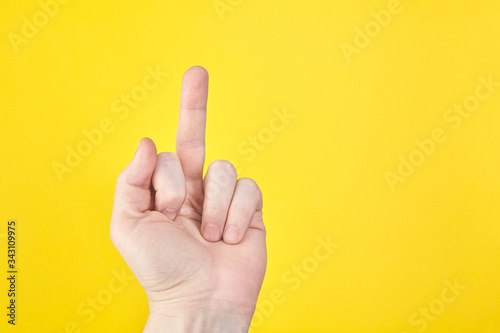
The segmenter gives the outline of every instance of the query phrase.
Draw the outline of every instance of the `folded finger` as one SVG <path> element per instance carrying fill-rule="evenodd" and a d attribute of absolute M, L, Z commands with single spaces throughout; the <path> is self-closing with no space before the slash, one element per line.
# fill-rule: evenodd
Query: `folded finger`
<path fill-rule="evenodd" d="M 219 160 L 211 163 L 207 171 L 204 181 L 204 196 L 202 220 L 201 230 L 204 238 L 210 241 L 217 241 L 221 239 L 230 204 L 234 191 L 237 175 L 234 166 L 228 161 Z"/>
<path fill-rule="evenodd" d="M 175 219 L 186 197 L 186 193 L 185 180 L 181 164 L 176 154 L 169 152 L 163 152 L 158 154 L 156 167 L 152 177 L 152 184 L 155 191 L 155 210 L 160 211 L 173 221 Z"/>
<path fill-rule="evenodd" d="M 119 218 L 112 218 L 112 224 L 121 220 L 128 221 L 133 219 L 122 218 L 145 212 L 149 209 L 152 209 L 152 199 L 150 187 L 152 175 L 156 165 L 157 156 L 155 144 L 150 138 L 143 138 L 139 143 L 135 154 L 132 160 L 129 164 L 119 175 L 116 182 L 116 187 L 113 208 L 113 217 Z"/>
<path fill-rule="evenodd" d="M 239 243 L 244 237 L 254 217 L 255 213 L 262 210 L 262 195 L 260 190 L 255 181 L 249 178 L 240 178 L 237 182 L 229 210 L 227 220 L 225 226 L 223 238 L 226 243 L 233 244 Z"/>

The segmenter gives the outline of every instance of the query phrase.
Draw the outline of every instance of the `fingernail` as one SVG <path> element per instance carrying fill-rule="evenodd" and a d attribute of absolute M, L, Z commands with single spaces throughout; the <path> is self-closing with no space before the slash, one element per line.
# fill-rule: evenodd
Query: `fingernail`
<path fill-rule="evenodd" d="M 171 220 L 174 221 L 176 217 L 177 213 L 176 210 L 167 208 L 161 212 Z"/>
<path fill-rule="evenodd" d="M 224 236 L 224 240 L 229 243 L 231 243 L 233 244 L 238 242 L 239 234 L 238 228 L 237 228 L 233 226 L 229 226 L 225 231 Z"/>
<path fill-rule="evenodd" d="M 221 236 L 221 232 L 219 227 L 213 224 L 210 223 L 204 226 L 203 234 L 206 240 L 212 241 L 216 241 L 220 240 Z"/>

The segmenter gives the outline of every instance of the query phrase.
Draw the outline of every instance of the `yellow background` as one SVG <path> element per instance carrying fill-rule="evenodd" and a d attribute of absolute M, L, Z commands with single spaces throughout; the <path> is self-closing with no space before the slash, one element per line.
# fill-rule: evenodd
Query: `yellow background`
<path fill-rule="evenodd" d="M 136 280 L 131 281 L 91 320 L 76 311 L 91 298 L 104 295 L 116 273 L 128 268 L 109 240 L 109 223 L 116 176 L 131 158 L 141 136 L 152 137 L 160 151 L 173 151 L 182 73 L 192 65 L 204 65 L 210 74 L 206 164 L 215 159 L 227 159 L 238 165 L 239 174 L 257 179 L 264 194 L 264 214 L 268 232 L 268 269 L 259 300 L 259 322 L 253 324 L 254 332 L 417 332 L 424 326 L 412 324 L 409 318 L 422 307 L 437 306 L 449 280 L 467 288 L 426 325 L 424 332 L 500 332 L 500 235 L 499 212 L 500 86 L 456 130 L 442 118 L 448 109 L 474 94 L 482 76 L 500 82 L 500 3 L 496 1 L 400 1 L 400 12 L 348 61 L 341 48 L 342 43 L 354 44 L 357 30 L 374 20 L 371 11 L 387 10 L 389 1 L 219 1 L 229 7 L 219 14 L 211 1 L 75 1 L 59 6 L 59 11 L 16 51 L 9 39 L 10 33 L 21 35 L 25 17 L 29 22 L 42 9 L 37 1 L 2 1 L 0 15 L 0 56 L 1 164 L 0 169 L 1 271 L 7 271 L 5 235 L 9 218 L 18 220 L 18 313 L 16 326 L 6 325 L 7 280 L 0 279 L 1 331 L 62 333 L 71 321 L 83 332 L 139 332 L 148 316 L 146 297 Z M 392 192 L 383 174 L 397 171 L 399 154 L 406 158 L 417 148 L 414 141 L 429 138 L 436 127 L 444 130 L 448 138 Z M 67 145 L 74 148 L 85 139 L 81 131 L 95 129 L 103 118 L 111 118 L 114 127 L 82 162 L 59 181 L 53 169 L 53 162 L 65 163 Z M 124 120 L 112 111 L 112 103 L 142 83 L 149 66 L 170 73 Z M 327 259 L 318 263 L 294 291 L 283 276 L 296 265 L 313 264 L 318 237 L 341 244 Z M 277 109 L 296 116 L 251 158 L 237 148 L 269 127 Z M 286 300 L 269 307 L 272 291 L 282 292 Z"/>

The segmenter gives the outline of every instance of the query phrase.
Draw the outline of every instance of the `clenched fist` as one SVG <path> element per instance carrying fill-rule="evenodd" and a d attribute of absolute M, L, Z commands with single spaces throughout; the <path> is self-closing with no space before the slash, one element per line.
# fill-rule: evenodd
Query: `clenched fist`
<path fill-rule="evenodd" d="M 208 73 L 201 67 L 192 67 L 185 72 L 182 83 L 179 118 L 176 140 L 176 153 L 164 152 L 158 154 L 152 140 L 144 138 L 140 141 L 132 161 L 119 175 L 117 181 L 110 229 L 112 241 L 146 292 L 149 300 L 150 314 L 143 332 L 244 332 L 248 330 L 266 269 L 266 234 L 262 216 L 262 194 L 256 182 L 247 178 L 237 179 L 236 170 L 230 162 L 219 160 L 211 163 L 204 177 L 206 107 L 208 92 Z"/>

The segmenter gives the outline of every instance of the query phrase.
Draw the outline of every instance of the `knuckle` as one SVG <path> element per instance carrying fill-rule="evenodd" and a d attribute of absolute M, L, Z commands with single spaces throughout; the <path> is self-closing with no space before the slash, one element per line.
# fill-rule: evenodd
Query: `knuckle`
<path fill-rule="evenodd" d="M 162 161 L 169 161 L 176 160 L 177 158 L 176 154 L 171 152 L 162 152 L 158 154 L 158 159 Z"/>
<path fill-rule="evenodd" d="M 235 167 L 228 161 L 224 160 L 216 160 L 210 164 L 209 168 L 207 172 L 207 184 L 215 184 L 220 188 L 226 188 L 234 185 L 236 181 L 237 175 Z"/>
<path fill-rule="evenodd" d="M 243 187 L 252 191 L 260 195 L 261 195 L 261 191 L 258 185 L 255 180 L 251 179 L 252 178 L 243 177 L 238 180 L 239 185 L 243 186 Z"/>
<path fill-rule="evenodd" d="M 221 188 L 218 183 L 209 182 L 207 183 L 206 183 L 204 192 L 206 196 L 210 198 L 214 198 L 218 196 L 220 194 Z"/>
<path fill-rule="evenodd" d="M 214 166 L 212 167 L 215 168 L 229 174 L 234 175 L 236 174 L 236 170 L 232 163 L 226 160 L 216 160 L 212 162 L 210 166 Z"/>

